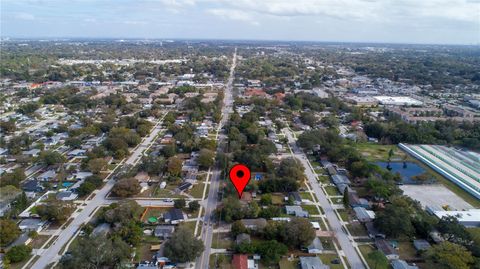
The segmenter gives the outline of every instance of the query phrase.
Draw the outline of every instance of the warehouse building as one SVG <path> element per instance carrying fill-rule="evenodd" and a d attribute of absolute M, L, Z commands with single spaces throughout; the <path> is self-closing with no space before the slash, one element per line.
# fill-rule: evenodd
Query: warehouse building
<path fill-rule="evenodd" d="M 448 179 L 478 199 L 480 199 L 480 158 L 477 153 L 460 150 L 443 146 L 431 145 L 412 145 L 399 143 L 399 147 L 408 153 Z"/>

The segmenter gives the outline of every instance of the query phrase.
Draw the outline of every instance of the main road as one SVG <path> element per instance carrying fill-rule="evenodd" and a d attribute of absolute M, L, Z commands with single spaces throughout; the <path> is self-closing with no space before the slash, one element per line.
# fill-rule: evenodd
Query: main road
<path fill-rule="evenodd" d="M 106 198 L 109 193 L 116 182 L 112 172 L 107 176 L 108 180 L 106 183 L 101 189 L 97 191 L 93 199 L 85 201 L 86 205 L 81 212 L 74 213 L 73 219 L 64 229 L 60 229 L 53 235 L 58 236 L 54 243 L 48 248 L 41 252 L 40 257 L 32 266 L 28 266 L 28 262 L 26 266 L 27 267 L 38 269 L 50 267 L 49 265 L 58 261 L 60 257 L 61 253 L 59 253 L 72 237 L 74 237 L 81 227 L 90 220 L 97 208 L 101 206 L 109 203 Z M 125 164 L 134 165 L 138 162 L 144 151 L 148 149 L 154 142 L 161 130 L 162 121 L 167 113 L 165 113 L 157 122 L 148 136 L 143 139 L 141 143 L 134 148 L 130 156 L 123 163 L 123 161 L 118 165 L 121 166 Z"/>
<path fill-rule="evenodd" d="M 335 235 L 352 269 L 364 269 L 365 267 L 360 256 L 356 250 L 353 242 L 351 242 L 346 232 L 343 230 L 342 225 L 335 212 L 332 206 L 329 202 L 321 188 L 316 178 L 316 175 L 309 163 L 305 154 L 297 145 L 292 133 L 289 129 L 285 128 L 283 131 L 285 133 L 293 155 L 301 162 L 305 169 L 305 173 L 320 204 L 324 211 L 331 228 Z"/>
<path fill-rule="evenodd" d="M 218 197 L 218 190 L 221 178 L 223 167 L 219 167 L 218 165 L 213 169 L 208 197 L 204 203 L 205 209 L 205 214 L 203 220 L 201 239 L 204 243 L 205 249 L 201 256 L 197 258 L 195 265 L 195 269 L 205 269 L 209 268 L 209 260 L 211 252 L 211 248 L 213 233 L 213 223 L 214 211 L 217 205 Z M 237 50 L 236 47 L 233 56 L 232 65 L 230 69 L 230 74 L 225 89 L 221 120 L 217 130 L 217 153 L 224 152 L 225 140 L 225 135 L 221 133 L 222 127 L 226 124 L 233 109 L 233 101 L 232 88 L 234 77 L 234 73 L 236 65 L 236 60 Z"/>

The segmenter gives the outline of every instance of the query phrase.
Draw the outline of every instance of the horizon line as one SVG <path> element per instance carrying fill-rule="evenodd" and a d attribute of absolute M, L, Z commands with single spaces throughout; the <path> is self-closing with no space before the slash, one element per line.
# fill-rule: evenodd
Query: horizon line
<path fill-rule="evenodd" d="M 292 40 L 284 39 L 260 39 L 238 38 L 193 38 L 175 37 L 177 38 L 169 37 L 93 37 L 80 37 L 82 36 L 74 37 L 43 37 L 39 36 L 25 37 L 0 36 L 0 41 L 5 41 L 12 40 L 10 41 L 20 40 L 41 41 L 45 40 L 48 41 L 77 40 L 114 40 L 119 41 L 123 40 L 130 41 L 141 41 L 145 40 L 158 41 L 171 41 L 169 40 L 178 41 L 226 41 L 233 42 L 231 41 L 244 42 L 285 42 L 290 43 L 294 42 L 307 43 L 322 43 L 345 44 L 374 44 L 378 45 L 382 44 L 387 45 L 419 45 L 450 46 L 480 46 L 480 42 L 474 43 L 436 43 L 408 42 L 371 41 L 342 41 L 320 40 L 302 40 L 290 39 Z"/>

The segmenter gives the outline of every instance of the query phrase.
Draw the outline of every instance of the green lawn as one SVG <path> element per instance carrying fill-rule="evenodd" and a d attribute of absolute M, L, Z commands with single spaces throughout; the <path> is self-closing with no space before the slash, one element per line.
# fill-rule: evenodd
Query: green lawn
<path fill-rule="evenodd" d="M 149 219 L 147 218 L 153 217 L 161 219 L 164 213 L 171 209 L 169 208 L 149 208 L 146 210 L 148 210 L 145 214 L 142 219 L 142 221 L 146 221 Z"/>
<path fill-rule="evenodd" d="M 325 189 L 328 195 L 333 196 L 338 196 L 341 194 L 338 191 L 336 187 L 332 186 L 329 186 L 325 187 Z"/>
<path fill-rule="evenodd" d="M 214 268 L 229 269 L 233 269 L 233 267 L 231 265 L 232 256 L 230 255 L 216 254 L 212 254 L 211 256 L 210 254 L 209 264 L 209 268 Z"/>
<path fill-rule="evenodd" d="M 373 246 L 369 245 L 360 245 L 359 247 L 360 251 L 367 262 L 370 268 L 383 269 L 387 269 L 389 268 L 388 264 L 387 266 L 376 265 L 374 261 L 368 258 L 368 254 L 373 251 L 376 250 Z"/>
<path fill-rule="evenodd" d="M 192 234 L 195 230 L 196 221 L 188 221 L 190 222 L 185 222 L 181 224 L 181 225 L 186 227 L 190 229 L 192 232 Z"/>
<path fill-rule="evenodd" d="M 384 145 L 373 143 L 358 143 L 354 145 L 368 161 L 388 161 L 388 155 L 391 148 L 395 152 L 391 159 L 392 160 L 402 160 L 406 157 L 406 153 L 405 153 L 399 148 L 395 145 Z"/>
<path fill-rule="evenodd" d="M 195 185 L 194 185 L 192 189 L 189 191 L 190 195 L 191 195 L 195 198 L 202 198 L 205 186 L 205 184 L 204 183 L 200 183 Z M 209 185 L 208 184 L 206 194 L 208 194 Z"/>
<path fill-rule="evenodd" d="M 332 261 L 336 259 L 338 259 L 339 262 L 340 260 L 340 258 L 335 254 L 320 254 L 319 256 L 323 263 L 324 264 L 330 266 L 331 269 L 343 269 L 343 264 L 342 266 L 341 261 L 340 264 L 332 264 Z"/>
<path fill-rule="evenodd" d="M 278 193 L 273 193 L 272 196 L 272 203 L 276 205 L 283 205 L 284 203 L 284 197 L 286 197 L 282 194 Z"/>
<path fill-rule="evenodd" d="M 280 269 L 298 269 L 299 267 L 299 260 L 297 259 L 291 260 L 293 261 L 288 261 L 288 259 L 286 258 L 282 258 L 279 263 L 279 265 Z"/>
<path fill-rule="evenodd" d="M 330 181 L 330 180 L 329 176 L 321 175 L 323 176 L 318 176 L 320 182 L 325 183 L 329 183 Z"/>
<path fill-rule="evenodd" d="M 30 244 L 29 244 L 32 248 L 37 249 L 41 248 L 46 241 L 50 238 L 50 235 L 37 235 L 31 242 Z"/>
<path fill-rule="evenodd" d="M 328 237 L 321 237 L 320 239 L 325 250 L 334 250 L 334 246 L 333 243 L 332 238 Z"/>
<path fill-rule="evenodd" d="M 338 209 L 337 211 L 342 219 L 344 221 L 348 222 L 350 220 L 348 212 L 346 210 Z"/>
<path fill-rule="evenodd" d="M 153 197 L 162 198 L 181 198 L 186 196 L 178 194 L 172 192 L 175 187 L 176 186 L 167 186 L 167 188 L 163 189 L 161 189 L 157 187 L 153 190 Z"/>
<path fill-rule="evenodd" d="M 416 258 L 416 250 L 414 247 L 412 242 L 410 241 L 402 241 L 398 243 L 399 253 L 401 259 L 411 259 Z"/>
<path fill-rule="evenodd" d="M 320 213 L 315 205 L 302 205 L 301 207 L 311 215 L 319 215 Z"/>
<path fill-rule="evenodd" d="M 366 230 L 363 225 L 359 223 L 354 223 L 356 224 L 348 224 L 346 225 L 348 229 L 353 236 L 366 236 L 368 235 Z"/>
<path fill-rule="evenodd" d="M 310 193 L 308 192 L 301 192 L 299 193 L 302 199 L 312 200 L 312 197 Z"/>
<path fill-rule="evenodd" d="M 233 242 L 231 238 L 229 233 L 215 233 L 213 234 L 212 243 L 212 248 L 216 248 L 223 249 L 231 248 L 233 244 Z"/>

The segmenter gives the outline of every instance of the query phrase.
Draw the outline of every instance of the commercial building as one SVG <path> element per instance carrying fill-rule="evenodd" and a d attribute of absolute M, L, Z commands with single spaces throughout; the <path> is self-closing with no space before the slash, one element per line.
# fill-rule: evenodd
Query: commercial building
<path fill-rule="evenodd" d="M 432 145 L 410 145 L 400 143 L 399 147 L 414 157 L 427 165 L 478 199 L 480 199 L 480 155 L 476 153 L 442 146 Z"/>
<path fill-rule="evenodd" d="M 372 98 L 375 98 L 380 104 L 384 105 L 405 106 L 420 106 L 424 103 L 420 101 L 407 96 L 376 96 Z"/>
<path fill-rule="evenodd" d="M 449 217 L 453 216 L 457 219 L 459 223 L 467 227 L 480 227 L 480 209 L 469 209 L 471 210 L 463 211 L 434 211 L 433 214 L 440 219 L 444 217 Z"/>

